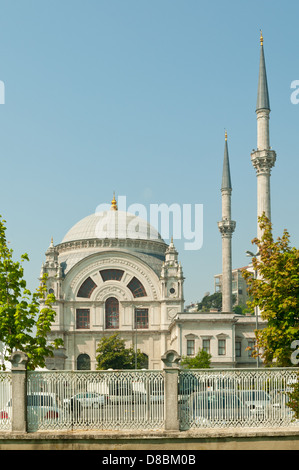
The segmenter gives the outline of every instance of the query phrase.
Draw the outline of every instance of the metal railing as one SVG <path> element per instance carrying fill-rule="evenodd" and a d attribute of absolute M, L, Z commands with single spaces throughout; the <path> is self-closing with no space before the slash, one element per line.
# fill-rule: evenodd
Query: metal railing
<path fill-rule="evenodd" d="M 299 426 L 299 420 L 295 420 L 293 412 L 287 405 L 293 384 L 298 382 L 299 372 L 298 368 L 265 369 L 235 369 L 219 370 L 213 369 L 191 370 L 182 370 L 176 364 L 174 368 L 168 362 L 163 370 L 103 371 L 27 371 L 23 365 L 20 353 L 15 356 L 20 360 L 22 368 L 17 367 L 10 372 L 0 372 L 0 431 L 34 432 L 41 430 L 152 430 L 162 429 L 175 431 L 200 428 L 259 427 L 268 428 L 292 426 Z"/>
<path fill-rule="evenodd" d="M 0 430 L 11 430 L 12 418 L 12 381 L 10 372 L 0 372 Z"/>
<path fill-rule="evenodd" d="M 226 427 L 266 427 L 299 426 L 299 421 L 294 419 L 293 413 L 287 405 L 289 398 L 288 392 L 292 392 L 292 385 L 298 381 L 298 369 L 272 369 L 217 370 L 213 369 L 180 371 L 179 378 L 179 416 L 181 429 L 209 427 L 209 428 Z"/>
<path fill-rule="evenodd" d="M 40 430 L 70 429 L 153 429 L 162 428 L 164 423 L 164 375 L 162 371 L 148 371 L 43 371 L 36 372 L 28 371 L 27 380 L 27 424 L 29 432 Z"/>

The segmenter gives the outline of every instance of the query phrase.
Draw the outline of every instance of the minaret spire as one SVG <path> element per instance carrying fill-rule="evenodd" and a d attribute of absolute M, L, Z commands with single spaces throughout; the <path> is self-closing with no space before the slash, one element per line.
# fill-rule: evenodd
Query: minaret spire
<path fill-rule="evenodd" d="M 236 226 L 236 222 L 231 219 L 231 197 L 232 189 L 230 171 L 227 137 L 227 133 L 225 130 L 225 141 L 224 154 L 223 167 L 221 191 L 222 195 L 222 220 L 218 224 L 219 230 L 222 236 L 222 312 L 232 312 L 232 251 L 231 247 L 232 241 L 232 235 Z"/>
<path fill-rule="evenodd" d="M 259 71 L 258 88 L 257 101 L 256 110 L 266 109 L 270 111 L 270 105 L 268 87 L 266 70 L 264 53 L 263 42 L 263 36 L 261 30 L 260 42 L 261 46 L 260 51 L 260 62 Z"/>
<path fill-rule="evenodd" d="M 222 183 L 221 190 L 225 189 L 229 189 L 232 190 L 231 181 L 230 171 L 229 160 L 228 152 L 227 135 L 227 131 L 225 131 L 225 140 L 224 157 L 223 166 Z"/>
<path fill-rule="evenodd" d="M 257 178 L 257 216 L 260 217 L 264 213 L 271 220 L 270 180 L 271 168 L 274 166 L 276 158 L 276 153 L 270 147 L 269 121 L 270 115 L 270 105 L 267 78 L 264 51 L 264 39 L 261 31 L 260 42 L 260 60 L 256 111 L 257 119 L 257 150 L 253 151 L 251 155 L 251 160 L 253 165 L 256 170 Z M 262 234 L 258 223 L 257 234 L 258 238 L 260 238 Z"/>

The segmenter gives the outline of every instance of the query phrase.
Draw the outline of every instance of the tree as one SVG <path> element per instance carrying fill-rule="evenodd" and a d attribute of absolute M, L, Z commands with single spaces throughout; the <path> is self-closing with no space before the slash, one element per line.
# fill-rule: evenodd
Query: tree
<path fill-rule="evenodd" d="M 211 308 L 214 309 L 221 311 L 222 307 L 222 294 L 221 292 L 217 292 L 211 295 L 205 295 L 202 300 L 198 305 L 198 311 L 207 312 L 209 312 Z"/>
<path fill-rule="evenodd" d="M 288 403 L 287 401 L 287 405 L 294 413 L 294 419 L 299 419 L 299 375 L 298 375 L 296 383 L 290 385 L 290 388 L 294 390 L 287 392 L 289 399 Z"/>
<path fill-rule="evenodd" d="M 288 231 L 284 230 L 282 237 L 274 241 L 272 233 L 272 225 L 264 213 L 259 219 L 259 225 L 262 231 L 261 239 L 256 238 L 252 241 L 257 247 L 260 256 L 253 258 L 253 267 L 256 272 L 257 276 L 247 271 L 242 272 L 248 284 L 248 290 L 253 299 L 247 303 L 253 311 L 255 307 L 259 307 L 263 319 L 268 321 L 266 328 L 256 331 L 257 348 L 266 365 L 285 366 L 291 366 L 292 342 L 299 339 L 299 250 L 290 246 L 290 237 Z"/>
<path fill-rule="evenodd" d="M 193 369 L 201 369 L 210 368 L 211 360 L 212 356 L 204 350 L 200 348 L 196 356 L 192 357 L 188 356 L 183 356 L 182 359 L 181 364 L 184 368 Z"/>
<path fill-rule="evenodd" d="M 118 369 L 135 369 L 135 364 L 136 356 L 135 351 L 132 347 L 128 348 L 125 347 L 125 341 L 121 339 L 118 333 L 117 333 L 107 337 L 103 337 L 99 342 L 98 347 L 96 351 L 99 354 L 96 356 L 97 364 L 97 370 Z M 137 370 L 145 367 L 146 357 L 138 348 L 137 353 Z"/>
<path fill-rule="evenodd" d="M 235 314 L 242 315 L 246 315 L 248 313 L 252 313 L 250 307 L 249 309 L 246 303 L 246 305 L 242 304 L 240 304 L 233 307 L 233 311 Z"/>
<path fill-rule="evenodd" d="M 6 237 L 6 231 L 5 222 L 0 215 L 0 340 L 3 344 L 4 360 L 7 361 L 13 352 L 17 350 L 24 352 L 28 355 L 28 369 L 34 369 L 38 366 L 45 367 L 45 358 L 53 355 L 53 350 L 63 343 L 61 339 L 55 340 L 52 345 L 47 344 L 47 335 L 50 331 L 51 325 L 54 320 L 56 313 L 52 308 L 52 305 L 55 300 L 54 294 L 46 295 L 46 275 L 42 280 L 40 285 L 36 292 L 32 294 L 27 288 L 26 282 L 23 277 L 24 271 L 22 264 L 25 260 L 30 261 L 27 254 L 22 255 L 20 263 L 13 261 L 13 250 L 8 248 Z M 44 308 L 40 309 L 40 299 L 44 299 L 45 304 Z M 5 369 L 4 364 L 1 368 Z"/>
<path fill-rule="evenodd" d="M 220 311 L 222 310 L 222 292 L 216 292 L 216 293 L 209 295 L 209 294 L 204 296 L 202 300 L 198 304 L 198 311 L 205 312 L 209 312 L 211 308 Z M 237 295 L 233 294 L 232 298 L 233 304 L 236 300 L 236 296 Z"/>

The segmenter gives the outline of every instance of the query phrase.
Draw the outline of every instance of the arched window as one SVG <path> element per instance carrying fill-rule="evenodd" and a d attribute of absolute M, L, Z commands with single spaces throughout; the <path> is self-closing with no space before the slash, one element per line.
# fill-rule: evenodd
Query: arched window
<path fill-rule="evenodd" d="M 141 362 L 140 367 L 142 369 L 148 369 L 149 365 L 149 360 L 148 355 L 147 355 L 144 353 L 142 353 L 143 357 L 143 361 Z"/>
<path fill-rule="evenodd" d="M 77 296 L 83 298 L 90 298 L 92 294 L 92 292 L 96 289 L 97 285 L 95 283 L 91 278 L 92 277 L 88 277 L 82 284 L 78 292 Z"/>
<path fill-rule="evenodd" d="M 135 299 L 136 298 L 140 297 L 144 297 L 147 295 L 144 287 L 140 281 L 135 277 L 134 276 L 127 286 L 131 291 Z"/>
<path fill-rule="evenodd" d="M 111 280 L 115 280 L 119 281 L 121 280 L 124 273 L 124 271 L 123 270 L 115 269 L 107 269 L 99 271 L 104 282 L 107 281 Z"/>
<path fill-rule="evenodd" d="M 106 328 L 107 329 L 118 329 L 119 327 L 119 303 L 117 299 L 113 297 L 106 299 L 105 308 Z"/>
<path fill-rule="evenodd" d="M 80 354 L 77 359 L 77 370 L 90 370 L 90 359 L 89 355 L 85 354 Z"/>

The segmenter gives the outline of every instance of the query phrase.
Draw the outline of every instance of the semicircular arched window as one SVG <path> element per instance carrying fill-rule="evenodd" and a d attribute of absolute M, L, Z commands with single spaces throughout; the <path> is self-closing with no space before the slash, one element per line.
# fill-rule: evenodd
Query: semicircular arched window
<path fill-rule="evenodd" d="M 145 289 L 141 282 L 135 277 L 134 276 L 127 286 L 131 291 L 134 297 L 134 298 L 143 297 L 147 296 Z"/>
<path fill-rule="evenodd" d="M 113 280 L 121 281 L 124 272 L 123 270 L 115 269 L 105 269 L 100 271 L 101 276 L 104 282 L 106 281 Z"/>
<path fill-rule="evenodd" d="M 119 327 L 119 303 L 117 299 L 113 297 L 111 297 L 106 300 L 105 307 L 105 319 L 106 329 L 118 329 Z"/>
<path fill-rule="evenodd" d="M 77 370 L 90 370 L 90 359 L 89 355 L 85 354 L 80 354 L 77 358 Z"/>
<path fill-rule="evenodd" d="M 88 277 L 82 284 L 78 292 L 77 296 L 83 298 L 90 298 L 93 292 L 96 288 L 97 286 L 93 280 L 92 281 L 91 277 Z"/>

